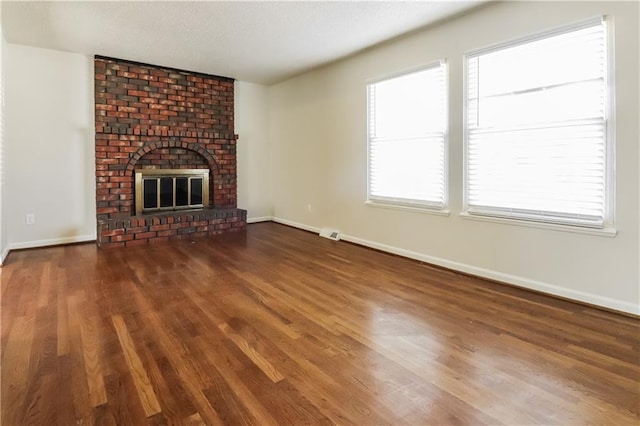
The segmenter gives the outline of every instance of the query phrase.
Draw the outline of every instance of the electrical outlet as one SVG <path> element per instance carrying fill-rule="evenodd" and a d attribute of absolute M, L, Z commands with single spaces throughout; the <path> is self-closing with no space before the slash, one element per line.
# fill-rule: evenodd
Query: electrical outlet
<path fill-rule="evenodd" d="M 31 225 L 35 224 L 35 214 L 31 213 L 27 213 L 25 217 L 25 221 L 27 225 Z"/>
<path fill-rule="evenodd" d="M 307 204 L 307 208 L 308 212 L 312 212 L 312 206 L 311 204 Z"/>

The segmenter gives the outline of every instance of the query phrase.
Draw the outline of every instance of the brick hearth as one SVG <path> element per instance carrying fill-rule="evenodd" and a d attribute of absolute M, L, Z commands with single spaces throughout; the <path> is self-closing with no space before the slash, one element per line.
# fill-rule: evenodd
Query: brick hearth
<path fill-rule="evenodd" d="M 229 78 L 213 76 L 102 57 L 95 57 L 95 97 L 97 240 L 99 247 L 128 246 L 172 239 L 211 236 L 225 232 L 245 230 L 246 225 L 246 210 L 237 209 L 236 138 L 234 132 L 234 80 Z M 154 213 L 136 216 L 134 175 L 137 168 L 192 169 L 210 169 L 210 206 L 197 210 Z"/>

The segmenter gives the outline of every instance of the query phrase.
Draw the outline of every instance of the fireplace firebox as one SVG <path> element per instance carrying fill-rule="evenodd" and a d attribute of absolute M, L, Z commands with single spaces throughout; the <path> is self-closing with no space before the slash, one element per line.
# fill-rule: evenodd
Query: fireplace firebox
<path fill-rule="evenodd" d="M 136 215 L 153 212 L 203 208 L 209 206 L 209 169 L 138 169 L 135 173 Z"/>

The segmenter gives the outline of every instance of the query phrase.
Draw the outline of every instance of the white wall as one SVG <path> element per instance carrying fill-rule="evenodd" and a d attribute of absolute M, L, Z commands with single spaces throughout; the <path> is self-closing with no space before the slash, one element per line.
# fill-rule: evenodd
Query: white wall
<path fill-rule="evenodd" d="M 0 25 L 0 266 L 2 265 L 8 253 L 8 240 L 6 226 L 6 220 L 5 209 L 6 203 L 3 203 L 5 183 L 6 160 L 5 145 L 4 104 L 4 76 L 6 43 Z"/>
<path fill-rule="evenodd" d="M 268 92 L 266 86 L 239 81 L 235 81 L 235 131 L 239 136 L 237 148 L 238 198 L 238 207 L 248 210 L 247 216 L 249 221 L 256 221 L 269 218 L 273 215 L 271 199 L 270 148 L 268 133 Z"/>
<path fill-rule="evenodd" d="M 639 40 L 637 3 L 591 2 L 501 2 L 437 26 L 370 50 L 356 56 L 278 84 L 269 88 L 269 135 L 272 148 L 272 192 L 275 219 L 311 230 L 326 226 L 340 229 L 346 239 L 460 270 L 539 290 L 640 315 L 640 281 L 638 263 L 640 256 L 638 149 Z M 617 183 L 616 224 L 619 233 L 615 238 L 481 221 L 462 218 L 463 146 L 462 122 L 463 94 L 463 54 L 467 51 L 583 20 L 601 14 L 611 15 L 615 22 L 615 46 Z M 450 109 L 449 185 L 451 216 L 442 216 L 366 206 L 366 80 L 434 61 L 446 57 L 449 63 Z"/>
<path fill-rule="evenodd" d="M 6 206 L 3 217 L 8 233 L 8 244 L 11 249 L 89 240 L 95 239 L 96 227 L 95 204 L 95 169 L 93 107 L 93 58 L 82 55 L 10 44 L 6 44 L 3 52 L 5 69 L 5 150 L 10 162 L 6 162 L 4 202 Z M 35 214 L 35 224 L 26 226 L 25 217 L 27 213 Z"/>

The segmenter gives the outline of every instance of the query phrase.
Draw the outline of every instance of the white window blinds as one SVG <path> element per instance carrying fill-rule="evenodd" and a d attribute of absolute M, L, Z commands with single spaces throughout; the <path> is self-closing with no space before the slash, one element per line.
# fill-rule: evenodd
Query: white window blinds
<path fill-rule="evenodd" d="M 445 175 L 446 98 L 445 75 L 445 63 L 439 64 L 414 72 L 376 82 L 368 85 L 368 145 L 369 153 L 368 176 L 369 180 L 368 195 L 369 200 L 400 204 L 411 204 L 443 209 L 446 204 Z"/>
<path fill-rule="evenodd" d="M 466 55 L 467 84 L 466 205 L 469 213 L 596 227 L 602 227 L 607 218 L 607 58 L 604 21 L 600 19 L 543 37 Z"/>

